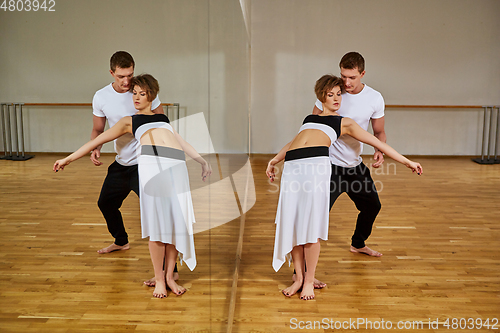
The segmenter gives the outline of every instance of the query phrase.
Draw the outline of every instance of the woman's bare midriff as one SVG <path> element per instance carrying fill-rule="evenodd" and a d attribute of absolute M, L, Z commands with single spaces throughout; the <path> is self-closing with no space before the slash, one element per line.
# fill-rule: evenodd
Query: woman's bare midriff
<path fill-rule="evenodd" d="M 307 129 L 300 132 L 292 142 L 288 150 L 288 151 L 301 148 L 317 146 L 324 146 L 329 147 L 331 143 L 330 137 L 323 132 L 323 131 L 315 129 Z"/>
<path fill-rule="evenodd" d="M 143 134 L 140 140 L 141 145 L 151 145 L 167 147 L 182 150 L 182 148 L 172 132 L 167 129 L 163 128 L 153 129 L 149 130 Z"/>

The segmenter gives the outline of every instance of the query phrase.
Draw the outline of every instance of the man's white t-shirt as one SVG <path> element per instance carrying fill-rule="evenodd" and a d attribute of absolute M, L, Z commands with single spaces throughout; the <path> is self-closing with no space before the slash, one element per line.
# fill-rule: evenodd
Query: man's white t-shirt
<path fill-rule="evenodd" d="M 93 106 L 93 115 L 100 117 L 106 117 L 110 127 L 114 126 L 120 119 L 126 116 L 134 115 L 137 111 L 134 106 L 133 99 L 133 94 L 130 92 L 120 93 L 116 92 L 111 83 L 95 93 L 92 104 Z M 137 158 L 137 151 L 139 143 L 131 133 L 126 133 L 126 134 L 114 140 L 114 149 L 117 154 L 115 159 L 120 164 L 126 166 L 136 165 L 138 163 Z M 152 103 L 151 109 L 153 110 L 160 106 L 161 102 L 157 96 Z"/>
<path fill-rule="evenodd" d="M 371 119 L 383 118 L 384 114 L 385 104 L 382 95 L 377 91 L 365 84 L 363 90 L 357 94 L 343 93 L 342 98 L 341 107 L 337 112 L 339 115 L 353 119 L 357 124 L 365 130 L 367 130 Z M 331 163 L 338 166 L 345 167 L 354 167 L 360 164 L 362 161 L 361 155 L 364 144 L 348 135 L 342 135 L 330 146 L 329 151 Z M 322 103 L 318 99 L 315 106 L 323 111 Z"/>

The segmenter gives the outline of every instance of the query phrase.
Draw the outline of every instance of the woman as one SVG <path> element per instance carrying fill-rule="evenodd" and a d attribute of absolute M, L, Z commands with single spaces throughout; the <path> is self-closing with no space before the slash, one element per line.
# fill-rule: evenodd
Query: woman
<path fill-rule="evenodd" d="M 272 182 L 275 176 L 274 166 L 285 158 L 281 182 L 280 194 L 276 218 L 276 229 L 273 262 L 274 269 L 278 271 L 290 254 L 296 270 L 296 277 L 294 283 L 283 291 L 284 295 L 290 297 L 302 288 L 300 298 L 306 300 L 314 299 L 314 289 L 315 271 L 319 257 L 320 249 L 319 239 L 328 240 L 329 193 L 331 170 L 329 155 L 329 146 L 341 135 L 349 135 L 360 141 L 371 145 L 395 160 L 405 165 L 419 175 L 423 172 L 421 165 L 407 159 L 392 148 L 364 130 L 351 119 L 339 116 L 336 112 L 340 107 L 343 84 L 341 79 L 332 75 L 325 75 L 316 82 L 315 89 L 317 97 L 323 104 L 323 113 L 319 115 L 308 115 L 295 138 L 288 144 L 269 162 L 266 173 Z"/>
<path fill-rule="evenodd" d="M 55 172 L 63 170 L 65 166 L 82 157 L 97 146 L 115 139 L 127 133 L 132 133 L 142 146 L 139 156 L 139 176 L 142 237 L 149 237 L 149 247 L 151 259 L 154 267 L 156 284 L 153 296 L 160 298 L 167 297 L 167 285 L 177 296 L 182 294 L 187 290 L 174 281 L 173 272 L 177 256 L 186 263 L 189 269 L 194 270 L 196 263 L 192 224 L 195 222 L 184 152 L 202 165 L 202 181 L 211 174 L 211 167 L 172 127 L 167 116 L 163 114 L 154 114 L 151 110 L 151 105 L 159 90 L 158 82 L 149 73 L 132 78 L 131 87 L 135 107 L 138 111 L 135 115 L 122 118 L 118 123 L 64 159 L 56 161 L 53 168 Z"/>

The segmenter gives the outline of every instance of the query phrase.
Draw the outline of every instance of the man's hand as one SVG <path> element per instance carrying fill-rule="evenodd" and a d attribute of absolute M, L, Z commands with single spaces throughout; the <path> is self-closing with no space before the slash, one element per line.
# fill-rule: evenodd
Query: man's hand
<path fill-rule="evenodd" d="M 317 115 L 321 114 L 322 112 L 323 114 L 323 110 L 320 110 L 316 105 L 313 107 L 313 111 L 312 114 Z"/>
<path fill-rule="evenodd" d="M 384 127 L 385 125 L 385 117 L 375 119 L 371 119 L 371 122 L 373 130 L 373 135 L 382 142 L 386 143 L 386 136 Z M 374 159 L 376 162 L 371 165 L 375 168 L 379 168 L 382 165 L 384 161 L 384 157 L 382 152 L 381 152 L 377 150 L 376 151 L 374 155 Z"/>
<path fill-rule="evenodd" d="M 380 151 L 376 151 L 373 158 L 376 162 L 372 164 L 372 167 L 377 168 L 378 168 L 383 164 L 384 160 L 384 156 L 382 152 Z"/>
<path fill-rule="evenodd" d="M 91 152 L 90 159 L 94 164 L 96 166 L 101 166 L 103 163 L 99 161 L 100 155 L 100 151 L 99 149 L 95 149 Z"/>
<path fill-rule="evenodd" d="M 94 139 L 104 132 L 106 121 L 106 117 L 99 117 L 95 115 L 93 115 L 93 126 L 90 138 L 92 140 Z M 100 150 L 102 146 L 102 145 L 97 146 L 93 151 L 92 149 L 90 159 L 93 162 L 95 166 L 99 166 L 103 164 L 103 163 L 99 161 L 100 155 Z"/>

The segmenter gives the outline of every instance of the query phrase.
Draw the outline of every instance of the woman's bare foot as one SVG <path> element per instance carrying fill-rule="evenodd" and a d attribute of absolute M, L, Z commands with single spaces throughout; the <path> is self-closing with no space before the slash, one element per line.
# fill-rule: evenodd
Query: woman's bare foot
<path fill-rule="evenodd" d="M 179 285 L 173 280 L 169 280 L 171 281 L 167 281 L 168 288 L 169 287 L 172 291 L 173 293 L 177 295 L 181 295 L 186 292 L 186 289 L 180 285 Z"/>
<path fill-rule="evenodd" d="M 157 281 L 155 289 L 153 293 L 153 296 L 157 298 L 163 298 L 167 297 L 167 292 L 165 282 L 165 280 L 163 280 L 158 282 Z"/>
<path fill-rule="evenodd" d="M 315 298 L 314 289 L 314 284 L 312 283 L 304 283 L 302 287 L 302 293 L 301 291 L 300 299 L 305 300 L 311 300 Z"/>
<path fill-rule="evenodd" d="M 126 244 L 122 246 L 117 245 L 113 243 L 109 246 L 101 249 L 97 251 L 100 254 L 110 253 L 115 251 L 128 250 L 130 247 L 129 243 Z"/>
<path fill-rule="evenodd" d="M 297 292 L 302 286 L 302 281 L 295 281 L 292 285 L 282 290 L 282 292 L 285 296 L 290 297 L 297 293 Z"/>
<path fill-rule="evenodd" d="M 149 287 L 154 287 L 156 283 L 156 281 L 155 277 L 152 278 L 143 282 L 144 284 L 145 285 Z M 174 282 L 175 280 L 176 282 L 179 278 L 179 276 L 178 272 L 174 272 L 173 275 Z"/>
<path fill-rule="evenodd" d="M 327 286 L 327 284 L 315 278 L 313 284 L 315 289 L 321 289 Z M 292 279 L 294 282 L 296 279 L 296 274 L 293 274 Z"/>
<path fill-rule="evenodd" d="M 356 253 L 360 253 L 365 254 L 371 256 L 377 257 L 381 257 L 383 254 L 377 251 L 373 250 L 366 246 L 362 248 L 356 248 L 351 245 L 350 248 L 350 252 Z"/>

